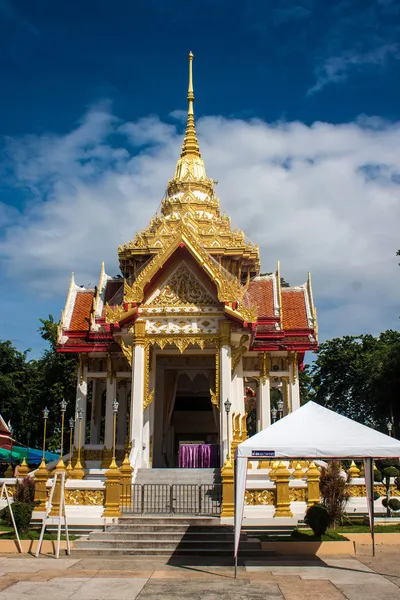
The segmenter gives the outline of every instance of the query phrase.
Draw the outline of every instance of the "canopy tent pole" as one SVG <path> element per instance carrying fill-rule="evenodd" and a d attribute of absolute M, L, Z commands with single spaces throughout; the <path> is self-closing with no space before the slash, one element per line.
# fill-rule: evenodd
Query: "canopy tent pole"
<path fill-rule="evenodd" d="M 374 460 L 371 458 L 365 458 L 364 461 L 364 469 L 367 498 L 369 521 L 371 536 L 372 548 L 372 552 L 373 558 L 375 555 L 375 542 L 374 519 Z"/>
<path fill-rule="evenodd" d="M 244 508 L 244 500 L 246 485 L 248 458 L 246 457 L 235 457 L 235 492 L 234 515 L 234 547 L 235 569 L 235 579 L 237 574 L 238 551 L 239 547 Z"/>

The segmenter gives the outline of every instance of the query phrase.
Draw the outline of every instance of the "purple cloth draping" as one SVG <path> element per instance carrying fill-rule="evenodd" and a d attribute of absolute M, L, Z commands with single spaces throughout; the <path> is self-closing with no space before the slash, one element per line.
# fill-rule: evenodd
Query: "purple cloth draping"
<path fill-rule="evenodd" d="M 217 468 L 220 466 L 219 455 L 219 445 L 215 444 L 181 444 L 179 448 L 179 468 Z"/>

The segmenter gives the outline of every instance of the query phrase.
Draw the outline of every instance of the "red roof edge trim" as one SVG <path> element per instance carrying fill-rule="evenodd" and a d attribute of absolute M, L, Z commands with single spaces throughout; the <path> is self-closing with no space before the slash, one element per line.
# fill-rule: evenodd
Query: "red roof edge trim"
<path fill-rule="evenodd" d="M 74 331 L 68 330 L 63 330 L 63 335 L 67 336 L 69 338 L 80 338 L 87 335 L 88 331 L 86 330 L 79 330 L 81 331 L 75 330 Z"/>
<path fill-rule="evenodd" d="M 72 346 L 64 345 L 66 346 L 57 347 L 57 352 L 62 353 L 78 353 L 101 352 L 108 352 L 109 348 L 109 344 L 83 344 L 79 345 Z"/>

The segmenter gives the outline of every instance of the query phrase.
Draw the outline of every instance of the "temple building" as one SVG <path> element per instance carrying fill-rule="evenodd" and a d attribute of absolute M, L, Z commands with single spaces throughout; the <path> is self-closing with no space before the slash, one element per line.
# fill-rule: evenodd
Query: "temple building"
<path fill-rule="evenodd" d="M 310 274 L 305 283 L 294 287 L 282 286 L 279 262 L 273 273 L 261 275 L 259 247 L 247 239 L 243 231 L 232 228 L 230 219 L 221 212 L 214 181 L 207 176 L 195 129 L 192 72 L 193 56 L 190 52 L 187 125 L 181 153 L 161 205 L 148 226 L 118 248 L 121 276 L 109 277 L 102 262 L 98 284 L 93 290 L 76 285 L 72 277 L 58 332 L 58 351 L 77 353 L 79 358 L 76 404 L 83 412 L 81 447 L 85 461 L 104 469 L 110 465 L 113 442 L 113 400 L 119 401 L 116 432 L 117 459 L 129 450 L 132 464 L 137 468 L 200 467 L 219 467 L 229 453 L 236 426 L 240 421 L 242 431 L 253 433 L 268 426 L 278 398 L 285 414 L 300 407 L 299 374 L 306 351 L 317 348 L 317 326 Z M 192 446 L 203 449 L 194 462 L 190 450 Z M 231 405 L 230 414 L 226 413 L 224 404 L 228 398 Z M 74 442 L 78 447 L 79 435 L 76 426 Z"/>

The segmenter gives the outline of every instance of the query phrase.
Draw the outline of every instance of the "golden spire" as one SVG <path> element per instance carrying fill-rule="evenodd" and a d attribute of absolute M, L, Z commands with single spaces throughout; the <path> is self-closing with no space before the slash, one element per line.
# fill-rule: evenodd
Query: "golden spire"
<path fill-rule="evenodd" d="M 194 114 L 194 99 L 193 78 L 192 65 L 194 56 L 192 52 L 189 52 L 189 75 L 188 94 L 187 98 L 188 102 L 188 115 L 185 136 L 182 148 L 181 157 L 190 156 L 201 158 L 195 127 Z"/>

